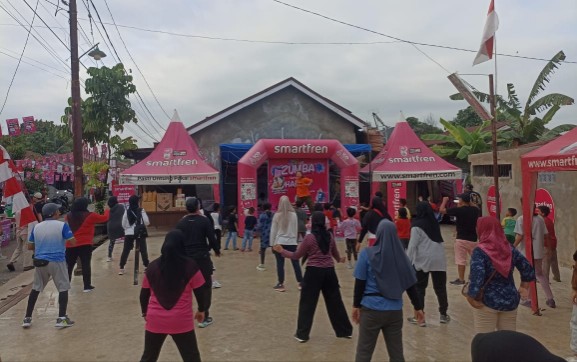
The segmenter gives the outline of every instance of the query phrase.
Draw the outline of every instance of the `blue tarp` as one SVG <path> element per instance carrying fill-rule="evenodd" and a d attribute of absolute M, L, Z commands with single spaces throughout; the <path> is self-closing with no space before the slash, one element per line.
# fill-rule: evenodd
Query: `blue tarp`
<path fill-rule="evenodd" d="M 239 144 L 220 144 L 220 152 L 221 160 L 225 162 L 232 163 L 237 163 L 242 157 L 245 154 L 252 148 L 253 144 L 237 143 Z M 344 146 L 355 158 L 363 154 L 371 151 L 371 146 L 368 144 L 346 144 L 342 146 Z"/>

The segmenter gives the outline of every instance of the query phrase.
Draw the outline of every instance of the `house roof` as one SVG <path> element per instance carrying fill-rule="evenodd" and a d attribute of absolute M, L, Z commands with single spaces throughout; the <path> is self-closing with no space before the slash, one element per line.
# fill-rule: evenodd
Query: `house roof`
<path fill-rule="evenodd" d="M 368 124 L 354 115 L 347 109 L 319 94 L 292 77 L 290 77 L 245 99 L 226 108 L 218 112 L 187 128 L 188 133 L 192 135 L 232 114 L 261 100 L 281 90 L 291 86 L 295 88 L 313 99 L 353 124 L 357 127 L 366 127 Z"/>

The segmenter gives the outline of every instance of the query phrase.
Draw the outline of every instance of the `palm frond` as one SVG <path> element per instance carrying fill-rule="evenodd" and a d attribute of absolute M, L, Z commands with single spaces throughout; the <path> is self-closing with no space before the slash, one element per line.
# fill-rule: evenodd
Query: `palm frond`
<path fill-rule="evenodd" d="M 537 100 L 526 109 L 527 114 L 534 115 L 538 113 L 546 110 L 556 105 L 558 106 L 571 105 L 574 103 L 574 99 L 568 96 L 558 93 L 552 93 L 542 97 Z"/>
<path fill-rule="evenodd" d="M 554 74 L 555 69 L 557 69 L 561 63 L 566 57 L 563 51 L 559 51 L 545 66 L 540 73 L 536 80 L 530 93 L 525 106 L 526 112 L 530 107 L 534 100 L 536 98 L 540 91 L 544 90 L 546 85 L 550 80 L 550 76 Z"/>
<path fill-rule="evenodd" d="M 445 146 L 435 145 L 430 148 L 432 149 L 436 154 L 442 157 L 446 157 L 455 155 L 459 150 L 460 148 L 451 147 Z"/>
<path fill-rule="evenodd" d="M 419 136 L 422 140 L 433 141 L 453 142 L 455 142 L 454 138 L 448 135 L 440 134 L 427 134 Z"/>
<path fill-rule="evenodd" d="M 507 85 L 507 89 L 509 102 L 508 102 L 510 107 L 516 109 L 520 109 L 521 105 L 517 95 L 513 84 L 512 83 L 508 83 Z"/>
<path fill-rule="evenodd" d="M 542 119 L 544 125 L 548 124 L 560 108 L 560 106 L 559 105 L 555 105 L 549 109 Z"/>
<path fill-rule="evenodd" d="M 560 135 L 561 133 L 569 131 L 576 127 L 576 125 L 566 124 L 562 125 L 560 125 L 544 133 L 541 137 L 541 139 L 545 140 L 549 140 L 554 138 Z"/>

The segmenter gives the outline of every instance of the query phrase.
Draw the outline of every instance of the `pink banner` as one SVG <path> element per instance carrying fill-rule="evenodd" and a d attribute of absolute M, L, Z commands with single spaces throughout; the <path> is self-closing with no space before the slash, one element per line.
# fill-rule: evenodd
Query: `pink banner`
<path fill-rule="evenodd" d="M 24 133 L 35 133 L 36 131 L 36 127 L 35 120 L 33 116 L 29 116 L 27 117 L 23 117 Z"/>
<path fill-rule="evenodd" d="M 121 185 L 115 184 L 117 185 L 113 185 L 112 190 L 113 195 L 117 197 L 119 203 L 123 204 L 128 205 L 128 201 L 130 197 L 131 196 L 136 194 L 136 185 Z"/>
<path fill-rule="evenodd" d="M 318 160 L 306 159 L 302 160 L 286 159 L 271 159 L 268 165 L 268 178 L 269 200 L 274 211 L 277 207 L 280 197 L 286 194 L 292 202 L 296 201 L 296 174 L 298 171 L 302 172 L 303 177 L 311 179 L 312 183 L 309 188 L 310 194 L 314 203 L 324 203 L 328 201 L 329 197 L 328 193 L 329 187 L 328 160 Z"/>
<path fill-rule="evenodd" d="M 7 119 L 6 121 L 8 129 L 8 134 L 11 136 L 18 136 L 20 135 L 20 131 L 19 120 L 17 119 Z"/>
<path fill-rule="evenodd" d="M 490 216 L 495 217 L 497 208 L 496 201 L 496 189 L 494 185 L 491 185 L 488 190 L 486 200 L 486 204 L 488 212 Z M 502 208 L 502 198 L 500 198 L 500 205 L 499 209 L 501 212 Z"/>
<path fill-rule="evenodd" d="M 387 203 L 388 205 L 387 210 L 391 216 L 396 216 L 400 207 L 400 199 L 402 198 L 406 199 L 406 194 L 407 190 L 405 181 L 388 181 L 387 184 Z"/>
<path fill-rule="evenodd" d="M 535 206 L 545 206 L 549 207 L 550 211 L 550 213 L 548 216 L 551 220 L 555 221 L 555 207 L 554 202 L 551 195 L 548 190 L 541 188 L 540 188 L 535 191 Z"/>

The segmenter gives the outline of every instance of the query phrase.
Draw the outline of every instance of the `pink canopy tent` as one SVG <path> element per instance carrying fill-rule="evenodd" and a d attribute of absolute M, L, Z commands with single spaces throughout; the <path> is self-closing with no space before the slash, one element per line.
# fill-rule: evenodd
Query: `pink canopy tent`
<path fill-rule="evenodd" d="M 567 171 L 577 171 L 577 127 L 562 136 L 526 154 L 521 157 L 521 165 L 523 185 L 523 198 L 522 203 L 523 215 L 531 215 L 533 214 L 538 172 Z M 532 218 L 528 217 L 523 219 L 523 228 L 525 243 L 526 257 L 533 265 L 532 230 Z M 532 309 L 537 315 L 539 310 L 535 283 L 533 281 L 531 291 Z"/>
<path fill-rule="evenodd" d="M 210 184 L 217 185 L 219 181 L 219 172 L 209 165 L 200 157 L 198 147 L 187 132 L 176 111 L 161 141 L 149 156 L 120 174 L 120 183 L 134 185 L 167 185 L 190 184 Z"/>
<path fill-rule="evenodd" d="M 435 180 L 461 180 L 462 172 L 460 168 L 451 164 L 436 154 L 421 141 L 406 121 L 400 121 L 396 125 L 390 137 L 385 146 L 369 165 L 365 166 L 361 171 L 370 173 L 373 184 L 371 188 L 373 194 L 379 182 L 387 182 L 389 211 L 396 211 L 399 205 L 398 200 L 406 197 L 406 181 Z"/>

